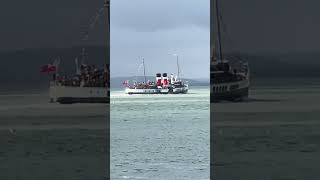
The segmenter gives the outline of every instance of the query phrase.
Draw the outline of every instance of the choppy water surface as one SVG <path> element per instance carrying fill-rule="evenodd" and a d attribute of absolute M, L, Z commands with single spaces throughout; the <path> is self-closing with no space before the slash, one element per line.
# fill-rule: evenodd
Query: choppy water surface
<path fill-rule="evenodd" d="M 167 95 L 127 95 L 122 91 L 111 91 L 111 179 L 209 179 L 209 163 L 210 159 L 209 152 L 209 113 L 209 88 L 204 87 L 190 89 L 189 94 Z"/>
<path fill-rule="evenodd" d="M 68 180 L 75 179 L 79 180 L 102 179 L 108 175 L 108 168 L 107 163 L 110 157 L 106 156 L 108 149 L 108 133 L 107 118 L 109 117 L 107 104 L 68 104 L 64 105 L 56 103 L 49 103 L 49 98 L 47 93 L 32 94 L 0 94 L 0 146 L 1 144 L 0 157 L 1 161 L 0 166 L 0 179 L 30 179 L 34 179 L 57 180 Z"/>

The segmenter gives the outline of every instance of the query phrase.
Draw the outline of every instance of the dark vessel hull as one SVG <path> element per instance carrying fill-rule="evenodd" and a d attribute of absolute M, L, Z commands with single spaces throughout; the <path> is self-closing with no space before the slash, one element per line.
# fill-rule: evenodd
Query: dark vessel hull
<path fill-rule="evenodd" d="M 88 98 L 83 97 L 79 98 L 75 97 L 59 97 L 57 100 L 58 103 L 62 104 L 66 104 L 81 103 L 109 103 L 109 98 L 93 97 L 86 97 Z"/>
<path fill-rule="evenodd" d="M 249 93 L 249 87 L 243 87 L 245 88 L 241 88 L 229 91 L 218 93 L 211 93 L 210 97 L 210 101 L 213 102 L 217 102 L 225 100 L 226 101 L 239 101 L 243 100 L 243 99 L 248 97 Z"/>
<path fill-rule="evenodd" d="M 223 83 L 219 84 L 211 85 L 211 89 L 210 100 L 211 102 L 228 101 L 241 101 L 248 97 L 249 95 L 249 85 L 250 87 L 249 79 L 245 79 L 245 80 L 227 83 Z"/>

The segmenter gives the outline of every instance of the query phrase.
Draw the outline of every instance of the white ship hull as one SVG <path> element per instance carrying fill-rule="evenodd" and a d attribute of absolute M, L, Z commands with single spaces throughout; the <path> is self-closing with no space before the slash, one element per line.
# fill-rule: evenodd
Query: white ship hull
<path fill-rule="evenodd" d="M 184 94 L 188 92 L 188 85 L 181 87 L 175 87 L 170 91 L 169 92 L 169 93 L 176 94 Z"/>
<path fill-rule="evenodd" d="M 188 92 L 188 88 L 175 88 L 174 90 L 173 88 L 173 93 L 176 94 L 181 94 L 179 93 L 184 94 Z"/>
<path fill-rule="evenodd" d="M 126 94 L 167 94 L 169 93 L 169 89 L 140 89 L 126 88 L 125 91 Z"/>
<path fill-rule="evenodd" d="M 56 102 L 64 104 L 77 103 L 108 103 L 109 101 L 110 92 L 108 88 L 102 87 L 82 87 L 62 86 L 50 86 L 49 92 L 50 102 Z"/>

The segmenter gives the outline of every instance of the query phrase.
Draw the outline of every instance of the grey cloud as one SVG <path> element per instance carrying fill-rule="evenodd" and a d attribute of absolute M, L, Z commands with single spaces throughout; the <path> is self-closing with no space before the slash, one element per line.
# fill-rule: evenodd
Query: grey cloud
<path fill-rule="evenodd" d="M 137 31 L 156 31 L 166 29 L 171 29 L 185 27 L 195 26 L 209 29 L 209 8 L 210 8 L 208 0 L 200 0 L 195 2 L 194 0 L 160 0 L 156 1 L 152 0 L 134 0 L 136 1 L 128 0 L 120 0 L 111 2 L 112 10 L 111 8 L 112 17 L 111 24 L 114 26 L 118 26 L 124 28 L 128 28 Z"/>
<path fill-rule="evenodd" d="M 54 47 L 69 47 L 76 43 L 78 43 L 81 38 L 81 33 L 83 26 L 88 26 L 90 19 L 94 16 L 98 9 L 103 6 L 103 0 L 56 0 L 54 1 L 32 0 L 26 1 L 7 1 L 0 6 L 0 20 L 1 24 L 0 33 L 0 47 L 1 51 L 16 49 L 31 48 Z M 99 31 L 99 35 L 102 36 L 103 30 L 102 26 L 96 28 L 95 32 Z M 101 38 L 93 40 L 98 43 L 102 43 Z"/>
<path fill-rule="evenodd" d="M 182 76 L 189 78 L 209 78 L 209 53 L 210 41 L 209 0 L 194 1 L 188 0 L 170 0 L 154 1 L 140 0 L 136 1 L 124 0 L 112 1 L 111 18 L 111 76 L 129 76 L 142 75 L 137 70 L 142 57 L 145 57 L 147 75 L 153 75 L 157 72 L 161 72 L 176 73 L 176 58 L 169 53 L 178 53 L 182 70 Z"/>
<path fill-rule="evenodd" d="M 220 0 L 221 6 L 221 12 L 223 17 L 223 21 L 227 28 L 230 37 L 233 41 L 231 47 L 237 50 L 247 52 L 276 52 L 307 51 L 320 50 L 318 44 L 320 37 L 318 33 L 320 30 L 320 24 L 316 22 L 320 19 L 320 12 L 318 9 L 320 2 L 316 0 L 301 1 L 299 0 L 270 0 L 266 1 L 248 0 L 235 1 L 233 0 Z M 212 8 L 212 13 L 214 13 L 214 9 Z"/>

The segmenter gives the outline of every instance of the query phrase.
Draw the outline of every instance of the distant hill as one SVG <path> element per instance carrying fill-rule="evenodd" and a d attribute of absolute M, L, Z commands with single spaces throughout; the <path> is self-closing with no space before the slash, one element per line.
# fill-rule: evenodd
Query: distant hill
<path fill-rule="evenodd" d="M 299 77 L 320 77 L 320 53 L 308 52 L 306 53 L 297 53 L 275 54 L 228 54 L 227 57 L 234 60 L 239 59 L 248 61 L 250 68 L 251 72 L 251 76 L 255 78 L 264 78 L 268 77 L 269 78 L 278 77 L 287 78 L 294 77 L 292 78 Z"/>
<path fill-rule="evenodd" d="M 125 80 L 129 80 L 129 82 L 133 83 L 133 80 L 144 81 L 144 77 L 140 76 L 136 77 L 117 77 L 111 78 L 111 82 L 110 83 L 112 88 L 119 88 L 123 87 L 123 84 L 122 84 Z M 193 86 L 208 86 L 210 82 L 210 80 L 208 79 L 190 79 L 186 78 L 181 80 L 188 81 L 189 84 Z M 147 76 L 147 80 L 154 81 L 155 81 L 155 77 L 151 76 Z"/>
<path fill-rule="evenodd" d="M 52 62 L 54 57 L 60 57 L 62 61 L 61 64 L 61 69 L 62 73 L 74 73 L 75 71 L 74 61 L 76 56 L 80 56 L 82 47 L 73 47 L 69 48 L 52 48 L 30 49 L 8 52 L 0 52 L 0 80 L 1 84 L 0 89 L 45 89 L 48 85 L 48 77 L 45 75 L 40 73 L 40 68 L 41 66 Z M 248 61 L 250 66 L 251 74 L 252 79 L 267 78 L 273 78 L 320 77 L 320 52 L 307 52 L 303 53 L 270 54 L 247 54 L 235 53 L 227 54 L 226 56 L 231 59 L 240 59 Z M 106 47 L 100 46 L 87 46 L 88 58 L 90 63 L 99 65 L 106 64 L 108 52 Z M 132 77 L 112 78 L 111 85 L 118 88 L 125 79 L 132 79 Z M 206 85 L 210 80 L 187 79 L 193 85 Z M 153 80 L 155 77 L 148 77 Z"/>

